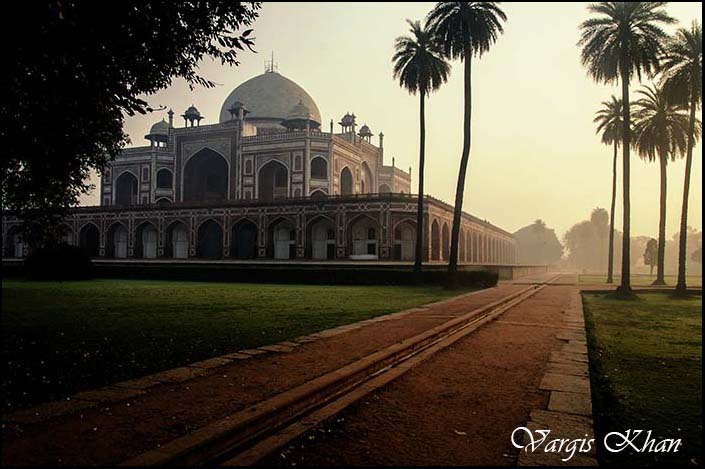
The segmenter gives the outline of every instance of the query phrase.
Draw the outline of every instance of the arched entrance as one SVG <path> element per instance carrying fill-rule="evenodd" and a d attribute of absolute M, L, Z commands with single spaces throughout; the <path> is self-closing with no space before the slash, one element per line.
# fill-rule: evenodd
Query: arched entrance
<path fill-rule="evenodd" d="M 199 151 L 189 159 L 184 168 L 183 183 L 183 200 L 199 202 L 204 201 L 214 201 L 227 199 L 228 179 L 228 164 L 224 157 L 211 149 L 206 148 Z"/>
<path fill-rule="evenodd" d="M 216 259 L 222 257 L 223 247 L 223 232 L 221 227 L 214 219 L 209 219 L 200 225 L 198 231 L 196 255 L 199 257 L 204 258 Z"/>
<path fill-rule="evenodd" d="M 379 231 L 377 222 L 367 216 L 360 216 L 350 225 L 349 238 L 352 242 L 351 258 L 356 259 L 378 259 L 378 241 Z"/>
<path fill-rule="evenodd" d="M 392 191 L 391 190 L 390 186 L 386 184 L 380 184 L 378 192 L 381 194 L 391 194 Z"/>
<path fill-rule="evenodd" d="M 239 221 L 232 227 L 231 244 L 230 252 L 232 257 L 238 259 L 254 259 L 257 255 L 257 234 L 258 230 L 256 225 L 252 221 L 244 219 Z"/>
<path fill-rule="evenodd" d="M 264 165 L 259 171 L 258 176 L 258 199 L 264 201 L 270 201 L 288 197 L 288 171 L 285 165 L 278 161 L 273 160 Z"/>
<path fill-rule="evenodd" d="M 89 223 L 81 228 L 79 232 L 79 245 L 83 250 L 87 254 L 91 257 L 98 257 L 100 250 L 100 237 L 99 230 L 96 225 Z"/>
<path fill-rule="evenodd" d="M 415 223 L 408 221 L 403 221 L 397 225 L 394 231 L 394 258 L 398 260 L 410 261 L 415 259 L 416 232 Z"/>
<path fill-rule="evenodd" d="M 361 187 L 361 193 L 365 194 L 369 193 L 373 193 L 375 188 L 374 183 L 372 172 L 369 166 L 366 162 L 362 162 Z"/>
<path fill-rule="evenodd" d="M 173 185 L 173 174 L 169 169 L 163 168 L 157 172 L 156 184 L 158 189 L 172 189 Z"/>
<path fill-rule="evenodd" d="M 128 230 L 123 224 L 118 222 L 113 224 L 109 229 L 107 235 L 107 257 L 120 258 L 127 258 L 128 248 Z"/>
<path fill-rule="evenodd" d="M 155 259 L 157 256 L 157 248 L 158 240 L 157 229 L 151 222 L 144 222 L 137 227 L 135 241 L 135 258 Z"/>
<path fill-rule="evenodd" d="M 316 157 L 311 160 L 310 173 L 312 179 L 328 180 L 328 168 L 327 161 L 322 157 Z"/>
<path fill-rule="evenodd" d="M 341 171 L 340 182 L 340 195 L 348 195 L 353 194 L 354 190 L 353 189 L 353 178 L 352 173 L 347 166 Z"/>
<path fill-rule="evenodd" d="M 465 262 L 466 260 L 465 238 L 465 234 L 463 230 L 460 230 L 459 235 L 459 241 L 458 239 L 459 244 L 458 249 L 459 249 L 458 258 L 459 262 Z"/>
<path fill-rule="evenodd" d="M 449 259 L 450 249 L 450 237 L 449 228 L 448 224 L 444 222 L 442 230 L 442 258 L 445 262 Z"/>
<path fill-rule="evenodd" d="M 315 199 L 322 199 L 327 197 L 327 193 L 320 189 L 316 189 L 318 190 L 314 190 L 310 195 L 310 198 Z"/>
<path fill-rule="evenodd" d="M 138 179 L 131 173 L 127 171 L 121 174 L 117 179 L 115 183 L 115 205 L 124 206 L 128 206 L 137 205 L 138 193 Z"/>
<path fill-rule="evenodd" d="M 20 258 L 24 257 L 24 244 L 20 228 L 18 227 L 13 227 L 8 230 L 5 241 L 3 253 L 5 257 L 12 258 Z"/>
<path fill-rule="evenodd" d="M 335 246 L 336 242 L 335 229 L 333 222 L 326 218 L 322 217 L 313 221 L 309 224 L 308 240 L 310 240 L 311 258 L 317 260 L 330 260 L 335 259 Z"/>
<path fill-rule="evenodd" d="M 431 260 L 440 260 L 441 256 L 441 242 L 440 227 L 438 221 L 434 219 L 432 223 L 431 234 Z"/>
<path fill-rule="evenodd" d="M 275 259 L 281 260 L 292 259 L 296 257 L 296 231 L 293 223 L 286 219 L 278 219 L 271 224 L 268 231 L 269 237 L 269 255 Z"/>
<path fill-rule="evenodd" d="M 168 226 L 166 232 L 165 247 L 165 257 L 179 259 L 187 259 L 189 256 L 189 241 L 188 232 L 186 226 L 183 222 L 177 221 Z"/>

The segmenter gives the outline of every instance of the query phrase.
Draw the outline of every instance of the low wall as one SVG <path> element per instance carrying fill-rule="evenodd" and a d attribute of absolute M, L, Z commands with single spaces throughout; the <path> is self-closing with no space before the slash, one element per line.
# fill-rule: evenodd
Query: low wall
<path fill-rule="evenodd" d="M 498 266 L 486 266 L 485 268 L 490 271 L 498 274 L 500 280 L 512 280 L 531 275 L 548 272 L 548 265 L 510 265 L 504 266 L 500 265 Z"/>
<path fill-rule="evenodd" d="M 252 273 L 256 271 L 273 273 L 276 278 L 281 271 L 320 271 L 330 278 L 335 271 L 347 271 L 354 270 L 367 272 L 388 271 L 411 271 L 412 265 L 407 262 L 357 261 L 281 261 L 269 260 L 247 261 L 218 260 L 131 260 L 93 259 L 95 276 L 101 277 L 144 278 L 147 272 L 158 273 L 161 278 L 193 277 L 195 272 L 203 271 L 197 276 L 210 277 L 227 271 L 229 276 L 233 276 L 232 272 L 239 271 Z M 479 265 L 461 264 L 458 269 L 462 272 L 471 272 L 488 271 L 497 274 L 500 280 L 513 280 L 525 276 L 549 271 L 546 265 Z M 3 276 L 23 276 L 23 259 L 2 259 Z M 445 272 L 448 266 L 442 263 L 424 264 L 423 271 L 434 272 Z M 371 275 L 376 279 L 383 279 L 384 275 L 375 273 Z M 262 282 L 262 274 L 257 274 Z"/>

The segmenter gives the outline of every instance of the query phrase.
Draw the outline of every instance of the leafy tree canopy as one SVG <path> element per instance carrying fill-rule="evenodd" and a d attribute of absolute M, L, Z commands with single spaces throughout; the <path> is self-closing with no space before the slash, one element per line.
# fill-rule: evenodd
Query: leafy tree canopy
<path fill-rule="evenodd" d="M 655 266 L 657 262 L 658 258 L 658 243 L 656 239 L 650 238 L 646 245 L 646 248 L 644 254 L 644 264 L 651 267 Z"/>
<path fill-rule="evenodd" d="M 0 131 L 6 145 L 2 161 L 2 207 L 14 211 L 27 222 L 25 234 L 28 240 L 50 240 L 55 222 L 69 207 L 77 204 L 80 196 L 92 188 L 87 182 L 91 169 L 101 171 L 129 140 L 122 129 L 125 116 L 152 111 L 146 99 L 155 92 L 171 85 L 174 79 L 183 78 L 192 86 L 213 87 L 214 83 L 198 74 L 198 63 L 207 57 L 232 66 L 238 65 L 238 55 L 245 50 L 253 51 L 254 39 L 249 28 L 258 16 L 259 2 L 180 1 L 124 2 L 102 2 L 83 0 L 54 0 L 21 3 L 13 19 L 25 33 L 10 42 L 10 66 L 4 69 L 9 90 L 2 104 L 5 123 Z"/>

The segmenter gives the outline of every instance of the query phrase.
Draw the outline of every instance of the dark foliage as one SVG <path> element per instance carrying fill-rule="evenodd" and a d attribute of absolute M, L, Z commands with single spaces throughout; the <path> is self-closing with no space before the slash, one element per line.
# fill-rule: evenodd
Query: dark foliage
<path fill-rule="evenodd" d="M 52 239 L 52 227 L 66 209 L 78 203 L 80 195 L 92 189 L 87 182 L 90 171 L 102 169 L 128 141 L 122 129 L 124 116 L 153 111 L 147 101 L 150 95 L 172 84 L 174 79 L 183 78 L 192 86 L 213 87 L 214 83 L 198 74 L 197 67 L 202 59 L 211 58 L 224 64 L 237 65 L 238 54 L 253 47 L 250 25 L 255 19 L 260 6 L 258 2 L 237 2 L 197 1 L 107 2 L 69 0 L 24 2 L 13 7 L 13 29 L 24 32 L 9 42 L 9 55 L 4 59 L 12 65 L 5 68 L 6 92 L 2 105 L 4 121 L 0 134 L 5 145 L 2 163 L 2 206 L 16 211 L 24 219 L 38 222 L 25 227 L 27 241 Z"/>
<path fill-rule="evenodd" d="M 32 251 L 25 261 L 24 266 L 24 272 L 27 278 L 34 280 L 81 280 L 91 278 L 93 272 L 91 259 L 88 254 L 79 247 L 70 245 L 65 243 L 61 243 L 53 245 L 39 248 Z"/>
<path fill-rule="evenodd" d="M 426 270 L 419 272 L 403 269 L 369 268 L 312 268 L 287 266 L 283 267 L 268 267 L 233 265 L 199 265 L 179 264 L 159 265 L 143 264 L 115 264 L 95 266 L 95 277 L 115 278 L 206 281 L 261 283 L 343 285 L 437 285 L 449 287 L 477 287 L 486 288 L 495 286 L 498 281 L 498 273 L 489 271 L 462 271 L 450 273 L 444 270 Z"/>

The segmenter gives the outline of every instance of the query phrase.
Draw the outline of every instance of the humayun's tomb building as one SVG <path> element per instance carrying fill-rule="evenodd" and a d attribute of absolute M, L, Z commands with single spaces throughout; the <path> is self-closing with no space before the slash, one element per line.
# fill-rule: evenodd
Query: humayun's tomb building
<path fill-rule="evenodd" d="M 332 119 L 328 131 L 323 131 L 321 114 L 314 100 L 304 89 L 270 67 L 266 72 L 245 82 L 232 91 L 222 105 L 218 123 L 206 124 L 194 105 L 188 108 L 176 123 L 171 109 L 167 119 L 153 125 L 146 137 L 150 145 L 124 149 L 104 172 L 99 186 L 101 206 L 75 208 L 65 221 L 65 240 L 72 244 L 78 244 L 98 258 L 191 259 L 396 260 L 413 261 L 415 247 L 416 199 L 411 193 L 411 173 L 385 163 L 383 133 L 374 138 L 368 125 L 359 126 L 355 114 L 345 114 L 335 127 Z M 514 264 L 516 243 L 510 233 L 470 215 L 463 214 L 459 250 L 460 262 L 472 264 Z M 442 261 L 448 258 L 453 207 L 427 196 L 424 233 L 425 259 Z M 28 251 L 18 232 L 18 220 L 3 216 L 4 257 L 23 257 Z"/>

